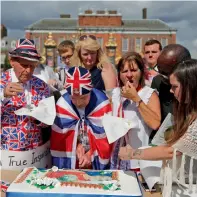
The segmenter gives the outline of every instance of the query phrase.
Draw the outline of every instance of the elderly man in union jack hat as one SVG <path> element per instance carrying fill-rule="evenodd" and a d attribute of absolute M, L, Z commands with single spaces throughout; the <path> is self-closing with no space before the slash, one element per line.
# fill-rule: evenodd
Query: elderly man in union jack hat
<path fill-rule="evenodd" d="M 82 67 L 73 67 L 67 70 L 65 87 L 67 91 L 60 97 L 56 104 L 57 115 L 53 126 L 52 127 L 51 144 L 52 164 L 61 168 L 68 168 L 72 169 L 79 168 L 90 168 L 100 170 L 109 168 L 109 160 L 112 148 L 109 144 L 106 137 L 105 131 L 101 123 L 101 120 L 104 114 L 111 112 L 111 107 L 107 97 L 104 93 L 96 89 L 92 88 L 91 76 L 88 70 Z"/>
<path fill-rule="evenodd" d="M 1 102 L 1 129 L 0 133 L 1 137 L 1 149 L 5 150 L 20 151 L 24 151 L 36 148 L 42 144 L 41 126 L 42 127 L 46 126 L 34 118 L 26 115 L 17 116 L 14 111 L 24 107 L 38 106 L 39 101 L 45 98 L 50 96 L 48 85 L 33 75 L 34 69 L 39 64 L 40 55 L 38 54 L 33 40 L 25 39 L 26 38 L 17 40 L 15 49 L 9 52 L 9 58 L 12 68 L 2 73 L 1 78 L 0 84 Z"/>

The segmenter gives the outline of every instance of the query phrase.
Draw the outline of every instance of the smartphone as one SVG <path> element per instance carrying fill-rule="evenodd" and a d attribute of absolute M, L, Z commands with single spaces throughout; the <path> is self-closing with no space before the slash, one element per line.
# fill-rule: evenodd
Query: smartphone
<path fill-rule="evenodd" d="M 156 192 L 156 188 L 154 186 L 151 191 L 150 191 L 148 186 L 146 182 L 142 182 L 141 184 L 145 191 L 154 192 Z"/>

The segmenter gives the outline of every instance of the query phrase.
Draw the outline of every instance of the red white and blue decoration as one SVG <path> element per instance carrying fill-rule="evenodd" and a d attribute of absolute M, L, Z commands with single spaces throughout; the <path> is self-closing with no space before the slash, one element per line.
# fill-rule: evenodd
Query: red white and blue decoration
<path fill-rule="evenodd" d="M 9 52 L 9 55 L 12 57 L 17 57 L 29 60 L 30 61 L 36 61 L 38 62 L 41 57 L 38 53 L 36 49 L 36 47 L 34 41 L 29 39 L 23 38 L 21 39 L 20 39 L 16 42 L 16 46 L 13 50 Z"/>
<path fill-rule="evenodd" d="M 92 88 L 91 80 L 91 76 L 90 72 L 86 69 L 82 67 L 71 67 L 66 73 L 66 80 L 65 87 L 70 95 L 77 94 L 82 95 L 86 94 L 90 92 Z"/>
<path fill-rule="evenodd" d="M 52 127 L 51 146 L 52 161 L 53 165 L 58 166 L 58 168 L 76 169 L 76 152 L 77 140 L 79 129 L 82 124 L 86 127 L 90 144 L 90 149 L 92 154 L 91 158 L 92 162 L 92 168 L 98 170 L 109 169 L 109 161 L 111 153 L 112 146 L 108 142 L 101 120 L 104 114 L 111 112 L 111 106 L 108 99 L 104 93 L 98 90 L 93 88 L 90 94 L 90 98 L 91 102 L 86 106 L 85 110 L 85 114 L 82 120 L 77 109 L 73 104 L 70 98 L 70 94 L 67 92 L 63 94 L 57 102 L 56 107 L 57 114 L 56 118 Z"/>
<path fill-rule="evenodd" d="M 1 128 L 0 132 L 1 142 L 1 149 L 6 150 L 23 151 L 35 148 L 42 145 L 42 140 L 41 127 L 48 126 L 40 122 L 38 124 L 35 119 L 25 115 L 21 116 L 18 116 L 13 112 L 27 105 L 27 101 L 26 99 L 25 92 L 22 93 L 18 93 L 17 96 L 13 96 L 5 102 L 1 102 Z M 48 85 L 38 78 L 33 75 L 29 82 L 30 86 L 31 98 L 31 103 L 38 107 L 39 101 L 50 96 L 50 91 Z M 1 77 L 0 86 L 0 91 L 3 92 L 4 88 L 8 83 L 12 82 L 12 69 L 2 73 Z"/>

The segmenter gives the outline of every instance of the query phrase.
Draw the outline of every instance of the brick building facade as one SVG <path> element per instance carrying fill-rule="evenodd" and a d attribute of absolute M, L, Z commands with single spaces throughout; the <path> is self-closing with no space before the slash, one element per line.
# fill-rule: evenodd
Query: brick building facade
<path fill-rule="evenodd" d="M 176 29 L 172 28 L 162 21 L 158 19 L 147 19 L 143 9 L 143 15 L 142 19 L 137 20 L 129 19 L 123 19 L 122 14 L 115 10 L 100 10 L 94 11 L 90 10 L 86 10 L 78 14 L 78 18 L 73 18 L 69 15 L 60 15 L 60 18 L 42 19 L 32 24 L 25 28 L 26 37 L 34 40 L 37 46 L 38 51 L 42 53 L 45 42 L 50 31 L 57 45 L 62 41 L 66 39 L 70 39 L 76 42 L 79 36 L 85 34 L 92 34 L 96 36 L 104 51 L 107 51 L 105 46 L 108 41 L 111 32 L 116 42 L 117 43 L 116 56 L 120 56 L 125 52 L 133 50 L 139 52 L 143 52 L 144 43 L 148 40 L 152 38 L 159 40 L 162 44 L 164 46 L 172 43 L 176 43 Z"/>

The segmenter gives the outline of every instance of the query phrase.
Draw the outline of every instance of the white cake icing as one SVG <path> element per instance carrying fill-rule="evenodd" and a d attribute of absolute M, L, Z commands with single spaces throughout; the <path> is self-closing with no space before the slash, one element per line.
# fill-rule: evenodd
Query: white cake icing
<path fill-rule="evenodd" d="M 119 171 L 94 171 L 88 170 L 89 173 L 95 173 L 96 175 L 86 175 L 86 171 L 82 171 L 82 176 L 88 179 L 88 181 L 79 180 L 80 184 L 78 185 L 61 185 L 62 181 L 55 178 L 45 177 L 51 173 L 63 173 L 67 172 L 71 173 L 68 175 L 69 181 L 72 179 L 72 173 L 81 173 L 77 170 L 74 171 L 53 169 L 45 171 L 39 171 L 35 168 L 27 168 L 23 170 L 23 171 L 10 186 L 7 191 L 9 197 L 16 197 L 16 193 L 19 197 L 21 192 L 21 196 L 26 196 L 24 197 L 32 196 L 32 194 L 37 194 L 36 196 L 44 197 L 44 194 L 47 194 L 47 197 L 54 196 L 58 196 L 58 194 L 65 194 L 65 196 L 72 195 L 88 195 L 92 196 L 97 195 L 107 196 L 111 195 L 116 196 L 129 196 L 142 197 L 142 194 L 135 173 L 130 171 L 129 172 Z M 114 173 L 118 175 L 118 179 L 112 179 L 104 175 L 112 172 L 116 172 Z M 80 186 L 87 183 L 93 185 L 102 184 L 102 186 L 105 185 L 105 187 L 100 187 L 100 188 L 92 186 L 91 187 L 85 186 Z M 97 177 L 97 172 L 102 173 L 102 176 L 98 176 Z M 40 189 L 40 185 L 44 185 L 44 189 Z M 73 178 L 72 184 L 75 184 L 75 180 Z M 64 178 L 67 178 L 67 175 L 63 175 Z M 29 176 L 23 176 L 27 174 Z"/>
<path fill-rule="evenodd" d="M 36 184 L 41 185 L 50 186 L 51 185 L 55 187 L 60 187 L 61 186 L 60 181 L 56 180 L 58 179 L 43 177 L 45 178 L 42 178 L 38 177 L 40 178 L 35 177 L 35 179 L 32 179 L 30 183 L 32 185 Z"/>

